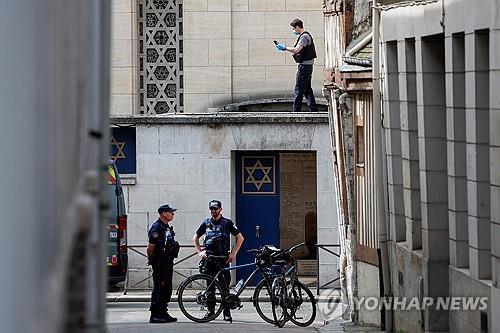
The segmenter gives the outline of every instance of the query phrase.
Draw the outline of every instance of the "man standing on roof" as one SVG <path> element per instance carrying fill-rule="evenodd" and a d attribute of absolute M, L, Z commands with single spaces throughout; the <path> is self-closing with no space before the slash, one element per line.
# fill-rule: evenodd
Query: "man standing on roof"
<path fill-rule="evenodd" d="M 230 262 L 234 262 L 237 254 L 244 240 L 243 236 L 231 220 L 222 216 L 222 203 L 218 200 L 213 200 L 209 202 L 209 209 L 211 213 L 211 217 L 205 219 L 197 230 L 193 237 L 195 248 L 199 255 L 202 259 L 200 263 L 200 271 L 209 275 L 214 276 L 223 268 L 228 267 Z M 204 317 L 210 317 L 214 315 L 215 309 L 215 303 L 213 299 L 208 306 L 208 311 Z M 222 285 L 229 286 L 230 280 L 230 273 L 227 271 L 220 276 L 225 280 Z M 232 322 L 230 309 L 223 309 L 224 321 Z M 230 253 L 230 234 L 236 238 L 236 244 Z M 203 251 L 201 248 L 199 240 L 205 234 Z M 210 255 L 217 256 L 223 256 L 226 258 L 211 258 Z"/>
<path fill-rule="evenodd" d="M 311 84 L 314 60 L 317 56 L 313 39 L 310 33 L 305 30 L 303 26 L 303 22 L 299 19 L 294 19 L 291 23 L 292 33 L 298 37 L 294 47 L 287 46 L 283 44 L 277 44 L 276 48 L 281 51 L 286 51 L 291 52 L 294 59 L 298 65 L 296 76 L 295 93 L 295 97 L 293 107 L 293 112 L 300 112 L 304 95 L 310 112 L 316 112 L 317 108 L 315 99 Z"/>

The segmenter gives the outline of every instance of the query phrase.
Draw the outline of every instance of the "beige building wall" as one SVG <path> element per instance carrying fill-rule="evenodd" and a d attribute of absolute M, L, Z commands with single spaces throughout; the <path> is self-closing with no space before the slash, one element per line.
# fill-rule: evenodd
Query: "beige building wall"
<path fill-rule="evenodd" d="M 336 193 L 334 188 L 331 149 L 325 142 L 329 141 L 328 117 L 324 114 L 293 115 L 289 114 L 271 115 L 259 113 L 252 116 L 243 116 L 239 114 L 200 116 L 203 120 L 202 124 L 193 124 L 191 115 L 178 115 L 174 117 L 153 116 L 129 118 L 121 117 L 123 125 L 136 125 L 137 141 L 137 172 L 135 181 L 124 185 L 128 218 L 129 287 L 151 288 L 150 279 L 134 285 L 148 276 L 151 272 L 143 257 L 129 249 L 147 244 L 147 231 L 158 216 L 156 209 L 161 203 L 170 203 L 178 208 L 174 222 L 176 237 L 182 247 L 179 260 L 193 253 L 192 238 L 194 232 L 208 212 L 207 202 L 216 197 L 223 202 L 224 216 L 236 220 L 236 195 L 234 185 L 235 151 L 268 150 L 292 153 L 297 159 L 297 153 L 302 152 L 301 172 L 307 181 L 308 186 L 298 190 L 303 193 L 316 193 L 315 197 L 304 202 L 288 194 L 288 199 L 292 199 L 309 211 L 316 212 L 317 224 L 317 243 L 322 244 L 338 244 L 338 234 L 336 205 Z M 319 271 L 320 286 L 338 275 L 338 258 L 322 250 L 319 255 L 320 262 Z M 176 271 L 186 275 L 191 275 L 197 272 L 198 257 L 196 256 L 176 266 Z M 177 285 L 185 278 L 175 272 L 173 285 Z M 310 180 L 313 170 L 317 181 Z M 290 216 L 291 212 L 285 212 L 285 216 Z M 298 186 L 292 182 L 288 186 Z"/>
<path fill-rule="evenodd" d="M 228 103 L 275 97 L 293 97 L 296 67 L 290 53 L 279 52 L 274 48 L 273 39 L 292 46 L 296 39 L 291 32 L 290 22 L 295 18 L 303 19 L 305 27 L 313 35 L 318 54 L 313 75 L 313 88 L 317 97 L 321 95 L 323 65 L 324 61 L 324 34 L 322 10 L 322 0 L 232 0 L 184 0 L 185 51 L 185 113 L 208 111 L 208 107 L 215 107 Z"/>
<path fill-rule="evenodd" d="M 393 252 L 392 276 L 394 296 L 455 297 L 489 297 L 487 309 L 440 311 L 429 309 L 425 311 L 394 311 L 395 331 L 428 332 L 500 332 L 500 232 L 500 216 L 498 190 L 500 184 L 498 112 L 500 99 L 498 92 L 500 39 L 500 3 L 495 0 L 445 0 L 417 6 L 403 6 L 381 12 L 381 30 L 382 52 L 387 60 L 384 67 L 386 105 L 396 102 L 402 116 L 393 123 L 390 109 L 385 119 L 386 127 L 401 135 L 387 136 L 387 152 L 403 156 L 403 162 L 388 158 L 388 170 L 393 173 L 398 166 L 403 171 L 398 176 L 406 191 L 401 202 L 408 224 L 400 226 L 407 230 L 402 239 L 395 239 L 393 234 L 389 243 Z M 389 185 L 389 198 L 397 198 L 398 193 Z M 418 161 L 418 171 L 414 172 L 412 162 Z M 389 206 L 397 209 L 395 201 L 390 199 Z M 443 13 L 447 13 L 445 23 L 441 25 Z M 421 218 L 421 223 L 415 224 L 414 217 Z M 416 234 L 421 240 L 415 247 Z M 418 139 L 411 138 L 417 129 Z M 416 214 L 412 213 L 413 207 L 418 207 Z M 392 99 L 390 91 L 397 92 Z"/>
<path fill-rule="evenodd" d="M 137 96 L 136 78 L 137 74 L 137 65 L 136 46 L 137 42 L 136 27 L 137 23 L 136 12 L 137 8 L 135 0 L 112 0 L 111 55 L 110 98 L 110 115 L 130 115 L 135 113 Z"/>
<path fill-rule="evenodd" d="M 296 38 L 291 32 L 290 22 L 295 18 L 303 20 L 305 27 L 313 36 L 318 56 L 313 74 L 313 88 L 316 97 L 320 97 L 323 79 L 324 49 L 324 35 L 322 5 L 323 0 L 183 0 L 184 38 L 184 113 L 207 112 L 209 107 L 216 107 L 228 103 L 275 97 L 293 97 L 295 79 L 296 65 L 290 53 L 276 51 L 273 40 L 293 46 Z M 112 0 L 112 20 L 111 89 L 110 112 L 113 116 L 137 113 L 137 32 L 137 0 Z"/>

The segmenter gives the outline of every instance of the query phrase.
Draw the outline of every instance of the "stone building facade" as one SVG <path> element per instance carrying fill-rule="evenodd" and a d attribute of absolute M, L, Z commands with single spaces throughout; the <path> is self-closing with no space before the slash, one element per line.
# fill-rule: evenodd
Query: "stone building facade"
<path fill-rule="evenodd" d="M 184 113 L 208 112 L 209 108 L 245 101 L 278 97 L 293 97 L 293 93 L 296 65 L 289 53 L 275 51 L 273 39 L 292 46 L 297 38 L 291 34 L 290 22 L 295 18 L 302 18 L 306 29 L 314 36 L 318 57 L 315 62 L 313 77 L 313 89 L 320 97 L 323 78 L 324 54 L 322 0 L 301 1 L 297 0 L 160 0 L 113 0 L 112 26 L 111 115 L 118 115 L 148 113 L 140 105 L 140 92 L 147 94 L 147 77 L 141 88 L 140 74 L 148 65 L 147 53 L 150 48 L 150 60 L 154 62 L 153 73 L 157 68 L 159 63 L 168 64 L 167 50 L 173 48 L 177 51 L 175 57 L 178 68 L 175 80 L 183 91 L 182 105 Z M 175 23 L 166 22 L 167 14 L 175 14 Z M 144 68 L 140 68 L 140 58 L 144 58 Z M 162 86 L 158 90 L 167 88 Z M 160 55 L 154 52 L 165 53 Z"/>
<path fill-rule="evenodd" d="M 352 265 L 357 276 L 349 276 L 345 294 L 350 298 L 375 295 L 423 299 L 431 296 L 436 303 L 439 297 L 488 297 L 488 308 L 437 310 L 435 305 L 423 310 L 366 311 L 362 308 L 350 311 L 351 319 L 365 325 L 385 325 L 383 329 L 401 332 L 499 332 L 498 311 L 499 296 L 498 287 L 498 177 L 497 93 L 498 15 L 500 7 L 497 1 L 448 1 L 420 0 L 413 1 L 377 0 L 371 14 L 373 55 L 373 77 L 353 73 L 357 66 L 366 64 L 349 49 L 361 50 L 354 46 L 343 47 L 342 40 L 348 41 L 351 21 L 349 4 L 354 4 L 354 22 L 371 1 L 327 1 L 327 36 L 326 71 L 331 82 L 324 81 L 329 92 L 334 129 L 337 134 L 336 151 L 341 176 L 337 179 L 347 195 L 353 198 L 351 208 L 340 190 L 339 198 L 343 208 L 342 212 L 350 221 L 350 236 L 357 239 L 356 247 L 346 245 L 347 265 Z M 368 88 L 364 79 L 373 80 L 373 102 L 363 103 L 357 93 Z M 374 235 L 375 246 L 366 247 L 366 237 Z M 376 207 L 384 201 L 386 206 L 385 217 Z M 379 127 L 382 123 L 382 144 L 377 143 Z M 384 279 L 374 278 L 377 268 Z M 358 161 L 358 156 L 363 156 L 363 164 Z M 383 169 L 376 165 L 383 160 Z M 355 22 L 352 33 L 358 31 Z M 370 173 L 370 164 L 376 168 Z"/>
<path fill-rule="evenodd" d="M 291 34 L 290 22 L 298 16 L 314 37 L 317 53 L 312 82 L 316 97 L 321 102 L 324 54 L 322 1 L 275 0 L 112 0 L 111 124 L 115 134 L 126 128 L 134 133 L 134 172 L 123 175 L 128 212 L 128 246 L 144 246 L 147 242 L 147 230 L 157 217 L 156 209 L 159 204 L 167 202 L 179 207 L 174 223 L 177 237 L 182 245 L 181 259 L 193 253 L 192 236 L 197 227 L 208 214 L 207 201 L 216 198 L 223 202 L 223 215 L 234 219 L 240 230 L 245 231 L 246 246 L 273 240 L 286 247 L 305 240 L 325 244 L 338 243 L 336 201 L 327 114 L 293 114 L 272 111 L 291 110 L 296 67 L 290 54 L 276 51 L 273 39 L 292 46 L 297 38 Z M 303 265 L 302 269 L 320 277 L 321 284 L 337 276 L 337 258 L 324 251 Z M 142 288 L 151 285 L 147 278 L 149 271 L 143 257 L 129 249 L 129 285 Z M 245 197 L 245 186 L 255 186 L 258 191 L 266 191 L 267 174 L 260 174 L 253 185 L 246 182 L 250 177 L 247 171 L 262 161 L 264 172 L 273 163 L 275 191 L 259 197 L 257 192 Z M 196 271 L 197 257 L 192 257 L 176 267 L 175 282 Z M 272 224 L 274 239 L 265 238 L 271 234 L 268 223 Z M 267 223 L 262 216 L 274 216 Z M 258 239 L 257 225 L 263 232 Z M 239 257 L 241 263 L 251 258 Z M 260 211 L 261 216 L 248 214 Z"/>
<path fill-rule="evenodd" d="M 241 211 L 243 203 L 238 203 L 237 176 L 238 153 L 249 157 L 277 153 L 281 178 L 276 174 L 276 181 L 279 185 L 281 198 L 292 202 L 278 203 L 278 213 L 281 217 L 277 236 L 280 244 L 291 246 L 305 240 L 303 229 L 289 241 L 279 234 L 280 229 L 294 227 L 283 217 L 299 215 L 299 223 L 304 219 L 307 211 L 316 213 L 317 229 L 317 243 L 330 245 L 337 238 L 335 192 L 329 145 L 324 143 L 329 141 L 328 119 L 326 115 L 317 115 L 308 117 L 280 114 L 253 114 L 249 116 L 239 114 L 211 115 L 195 117 L 188 115 L 174 115 L 166 117 L 115 117 L 111 120 L 122 125 L 134 124 L 136 128 L 137 152 L 137 174 L 131 179 L 126 179 L 125 191 L 127 199 L 129 227 L 128 234 L 129 245 L 147 245 L 147 229 L 157 218 L 156 208 L 162 203 L 167 202 L 179 207 L 173 223 L 177 238 L 183 247 L 179 256 L 183 258 L 193 253 L 192 236 L 203 219 L 209 215 L 208 202 L 215 198 L 223 202 L 223 215 L 233 219 L 246 238 L 245 245 L 256 244 L 254 227 L 260 224 L 262 235 L 272 229 L 266 223 L 265 214 L 271 214 L 267 203 L 251 206 L 250 211 Z M 285 178 L 284 169 L 285 153 L 300 158 L 305 153 L 313 155 L 312 168 L 316 176 L 312 201 L 296 195 L 304 192 L 305 183 L 293 184 Z M 148 270 L 142 257 L 129 250 L 130 285 L 147 277 Z M 337 259 L 325 253 L 320 253 L 320 282 L 325 282 L 337 275 Z M 197 272 L 197 259 L 193 258 L 176 267 L 178 272 L 187 275 Z M 305 176 L 302 168 L 287 175 L 300 178 Z M 249 228 L 242 224 L 249 216 L 255 225 Z M 312 204 L 312 207 L 297 210 L 295 206 Z M 182 275 L 175 274 L 176 283 L 183 279 Z M 293 195 L 285 187 L 287 183 L 292 187 Z M 148 287 L 146 282 L 135 287 Z"/>
<path fill-rule="evenodd" d="M 479 311 L 394 311 L 394 330 L 409 332 L 499 332 L 500 328 L 498 316 L 500 267 L 499 194 L 499 95 L 497 91 L 499 72 L 499 21 L 500 6 L 498 1 L 445 1 L 380 1 L 380 29 L 383 70 L 383 102 L 388 180 L 391 264 L 391 273 L 394 296 L 438 297 L 443 296 L 484 296 L 489 298 L 488 310 Z"/>

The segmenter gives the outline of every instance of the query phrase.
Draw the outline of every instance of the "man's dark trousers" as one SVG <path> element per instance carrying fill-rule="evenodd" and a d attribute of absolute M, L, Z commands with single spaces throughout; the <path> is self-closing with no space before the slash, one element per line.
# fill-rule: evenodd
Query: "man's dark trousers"
<path fill-rule="evenodd" d="M 164 315 L 167 311 L 167 306 L 170 301 L 172 293 L 173 260 L 172 258 L 164 257 L 155 257 L 152 264 L 153 272 L 153 281 L 154 285 L 151 297 L 151 306 L 150 310 L 152 315 Z"/>
<path fill-rule="evenodd" d="M 208 258 L 204 260 L 204 273 L 214 277 L 221 269 L 229 267 L 229 263 L 226 263 L 226 259 L 220 259 Z M 219 280 L 223 288 L 228 288 L 231 279 L 229 270 L 228 270 L 219 275 Z M 215 303 L 214 300 L 213 295 L 208 295 L 209 300 L 208 304 L 209 310 L 213 311 L 215 307 Z M 224 312 L 229 314 L 229 308 Z M 211 293 L 216 290 L 210 290 Z M 228 289 L 225 290 L 228 291 Z"/>
<path fill-rule="evenodd" d="M 298 67 L 296 77 L 295 94 L 295 98 L 293 106 L 293 112 L 300 112 L 302 104 L 303 97 L 305 97 L 310 112 L 314 112 L 317 111 L 316 103 L 311 85 L 311 80 L 313 69 L 313 65 L 308 65 L 298 64 Z"/>

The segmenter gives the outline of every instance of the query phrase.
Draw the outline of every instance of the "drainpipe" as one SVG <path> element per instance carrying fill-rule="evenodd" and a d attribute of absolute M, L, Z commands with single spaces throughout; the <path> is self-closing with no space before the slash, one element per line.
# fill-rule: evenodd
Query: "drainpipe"
<path fill-rule="evenodd" d="M 355 322 L 358 322 L 358 310 L 353 301 L 357 298 L 357 263 L 355 259 L 356 255 L 356 238 L 355 201 L 354 190 L 353 185 L 355 181 L 354 177 L 355 169 L 354 158 L 347 153 L 354 150 L 354 137 L 353 133 L 354 127 L 349 121 L 353 121 L 353 115 L 352 104 L 349 93 L 343 92 L 338 98 L 339 113 L 338 114 L 340 122 L 340 133 L 342 142 L 343 176 L 345 178 L 344 185 L 345 198 L 346 204 L 345 211 L 346 219 L 344 244 L 348 252 L 346 253 L 348 278 L 347 282 L 348 284 L 349 295 L 350 319 Z"/>
<path fill-rule="evenodd" d="M 347 245 L 348 216 L 345 187 L 344 170 L 344 158 L 342 140 L 342 133 L 341 124 L 339 118 L 339 109 L 338 96 L 342 94 L 339 89 L 328 89 L 324 88 L 323 94 L 329 102 L 329 122 L 334 176 L 337 193 L 337 205 L 340 247 L 339 265 L 340 271 L 341 300 L 344 307 L 342 315 L 345 320 L 351 319 L 351 314 L 352 308 L 350 304 L 352 299 L 349 288 L 353 284 L 347 281 L 351 278 L 348 272 L 350 249 Z"/>
<path fill-rule="evenodd" d="M 392 297 L 392 290 L 389 266 L 388 245 L 387 247 L 388 238 L 385 218 L 383 172 L 382 159 L 385 158 L 385 151 L 382 146 L 382 132 L 381 127 L 382 123 L 381 112 L 380 70 L 380 9 L 376 7 L 376 3 L 373 3 L 372 9 L 373 31 L 373 53 L 372 58 L 373 67 L 372 71 L 373 83 L 373 114 L 375 118 L 373 123 L 374 127 L 374 140 L 375 172 L 377 203 L 377 216 L 379 235 L 380 258 L 382 274 L 383 298 Z M 385 314 L 384 318 L 383 329 L 388 332 L 392 332 L 392 310 L 385 308 Z"/>
<path fill-rule="evenodd" d="M 345 53 L 344 57 L 350 57 L 370 43 L 372 40 L 372 32 L 371 32 L 356 45 L 348 51 Z"/>

